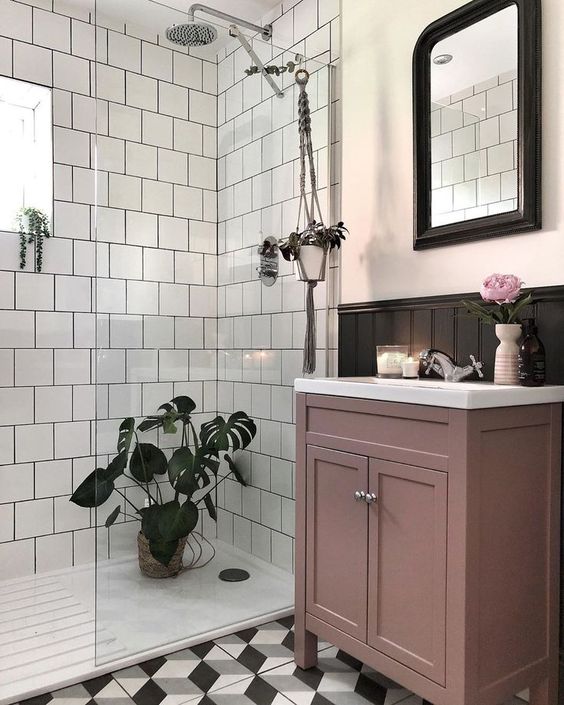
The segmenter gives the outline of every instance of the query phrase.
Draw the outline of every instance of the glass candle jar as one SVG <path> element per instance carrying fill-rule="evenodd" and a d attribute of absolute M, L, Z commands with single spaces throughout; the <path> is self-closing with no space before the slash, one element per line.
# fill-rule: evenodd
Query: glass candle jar
<path fill-rule="evenodd" d="M 377 346 L 377 371 L 379 377 L 401 378 L 403 374 L 402 364 L 408 359 L 408 346 Z"/>
<path fill-rule="evenodd" d="M 407 379 L 417 379 L 419 376 L 419 360 L 415 360 L 411 357 L 408 357 L 402 364 L 403 377 Z"/>

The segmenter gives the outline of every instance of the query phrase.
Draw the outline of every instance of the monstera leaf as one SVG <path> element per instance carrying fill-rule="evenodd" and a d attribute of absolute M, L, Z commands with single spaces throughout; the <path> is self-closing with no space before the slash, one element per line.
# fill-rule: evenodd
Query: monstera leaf
<path fill-rule="evenodd" d="M 179 421 L 186 425 L 190 420 L 190 415 L 196 408 L 195 402 L 190 398 L 186 396 L 179 396 L 164 404 L 159 407 L 159 411 L 163 411 L 163 414 L 151 416 L 147 417 L 144 421 L 139 424 L 138 429 L 143 432 L 158 428 L 162 428 L 164 433 L 169 434 L 174 434 L 178 430 L 176 424 Z"/>
<path fill-rule="evenodd" d="M 160 415 L 149 416 L 138 425 L 138 431 L 145 432 L 158 428 L 162 428 L 165 433 L 173 434 L 177 432 L 176 422 L 178 419 L 178 415 L 169 404 L 160 407 L 159 410 L 163 410 L 165 412 Z M 166 410 L 165 406 L 170 408 L 170 410 Z"/>
<path fill-rule="evenodd" d="M 178 419 L 176 412 L 172 411 L 164 414 L 162 418 L 162 429 L 165 434 L 170 434 L 174 435 L 178 432 L 178 428 L 176 424 Z"/>
<path fill-rule="evenodd" d="M 127 452 L 124 450 L 117 455 L 109 464 L 106 469 L 107 477 L 113 481 L 122 475 L 126 468 L 127 464 Z"/>
<path fill-rule="evenodd" d="M 165 541 L 173 541 L 188 536 L 194 529 L 198 523 L 199 515 L 198 509 L 194 503 L 189 500 L 182 504 L 177 501 L 169 502 L 159 507 L 158 528 L 161 535 Z"/>
<path fill-rule="evenodd" d="M 247 483 L 236 464 L 231 457 L 227 454 L 225 454 L 224 458 L 233 474 L 238 482 L 245 487 L 247 486 Z"/>
<path fill-rule="evenodd" d="M 99 507 L 107 501 L 115 489 L 115 481 L 123 472 L 126 466 L 127 460 L 127 453 L 123 452 L 114 458 L 107 468 L 99 468 L 95 470 L 89 475 L 85 479 L 71 496 L 70 501 L 82 507 L 87 508 Z"/>
<path fill-rule="evenodd" d="M 212 493 L 208 491 L 199 501 L 199 503 L 203 501 L 210 517 L 212 520 L 217 521 L 217 512 L 212 497 Z M 246 487 L 247 483 L 234 461 L 227 453 L 224 457 L 228 464 L 230 471 L 234 475 L 236 480 L 241 484 Z M 208 476 L 208 484 L 212 484 L 211 483 Z M 219 461 L 215 461 L 219 465 Z"/>
<path fill-rule="evenodd" d="M 118 505 L 111 513 L 107 518 L 105 522 L 105 527 L 108 528 L 112 526 L 115 522 L 119 516 L 121 512 L 121 505 Z"/>
<path fill-rule="evenodd" d="M 207 471 L 211 471 L 212 475 L 216 477 L 220 466 L 218 451 L 204 446 L 201 446 L 196 452 L 194 458 L 194 463 L 198 479 L 203 480 L 204 484 L 208 484 L 209 482 Z"/>
<path fill-rule="evenodd" d="M 134 418 L 126 418 L 120 426 L 119 431 L 117 447 L 118 453 L 124 452 L 128 453 L 130 448 L 134 432 L 135 421 Z"/>
<path fill-rule="evenodd" d="M 190 398 L 186 396 L 181 396 L 174 398 L 171 402 L 176 408 L 178 413 L 184 415 L 190 415 L 196 408 L 196 403 Z"/>
<path fill-rule="evenodd" d="M 213 521 L 217 521 L 217 512 L 210 494 L 206 494 L 203 499 L 207 510 L 210 517 Z"/>
<path fill-rule="evenodd" d="M 175 451 L 168 464 L 168 473 L 170 481 L 176 491 L 190 497 L 201 487 L 207 487 L 211 482 L 207 470 L 211 471 L 216 477 L 219 467 L 218 455 L 216 450 L 199 447 L 194 454 L 188 447 L 181 447 Z"/>
<path fill-rule="evenodd" d="M 173 487 L 181 473 L 188 469 L 193 467 L 193 452 L 187 447 L 181 447 L 174 452 L 168 463 L 168 475 L 170 481 Z"/>
<path fill-rule="evenodd" d="M 151 505 L 140 510 L 141 516 L 141 530 L 142 532 L 148 540 L 161 540 L 162 538 L 158 527 L 161 505 L 155 504 L 151 504 Z"/>
<path fill-rule="evenodd" d="M 203 445 L 218 451 L 228 451 L 231 447 L 234 451 L 246 448 L 251 442 L 256 434 L 256 426 L 253 420 L 249 418 L 246 413 L 239 411 L 231 415 L 226 422 L 221 415 L 209 422 L 202 425 L 200 433 L 200 437 Z"/>
<path fill-rule="evenodd" d="M 167 470 L 167 460 L 162 450 L 151 444 L 139 443 L 136 446 L 131 458 L 130 465 L 130 471 L 133 477 L 140 482 L 146 483 L 153 481 L 155 475 L 164 475 Z"/>
<path fill-rule="evenodd" d="M 188 447 L 181 447 L 175 451 L 168 464 L 168 475 L 171 483 L 176 492 L 186 495 L 190 498 L 198 488 L 197 477 L 194 460 L 194 455 Z"/>
<path fill-rule="evenodd" d="M 161 416 L 149 416 L 141 422 L 138 426 L 138 431 L 142 432 L 146 432 L 157 428 L 162 426 L 162 420 Z"/>
<path fill-rule="evenodd" d="M 91 508 L 99 506 L 105 502 L 111 495 L 115 487 L 114 482 L 108 479 L 106 469 L 98 468 L 85 478 L 85 479 L 75 491 L 69 500 L 82 508 Z"/>

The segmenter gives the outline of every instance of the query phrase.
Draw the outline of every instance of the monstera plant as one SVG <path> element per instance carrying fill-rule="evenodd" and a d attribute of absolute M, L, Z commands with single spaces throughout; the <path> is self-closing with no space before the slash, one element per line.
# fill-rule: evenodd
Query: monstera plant
<path fill-rule="evenodd" d="M 117 443 L 117 454 L 106 468 L 98 468 L 87 477 L 72 495 L 71 501 L 81 507 L 90 508 L 101 506 L 117 494 L 121 501 L 108 516 L 105 526 L 110 527 L 122 514 L 127 518 L 135 518 L 141 522 L 138 543 L 141 572 L 152 577 L 167 577 L 178 574 L 183 569 L 182 558 L 188 537 L 195 530 L 199 517 L 199 506 L 203 504 L 212 520 L 217 519 L 214 497 L 216 487 L 228 477 L 233 476 L 242 486 L 246 483 L 230 453 L 246 448 L 256 435 L 256 424 L 243 411 L 234 412 L 227 420 L 220 416 L 202 425 L 198 433 L 192 420 L 196 405 L 190 397 L 180 396 L 158 408 L 159 414 L 147 417 L 135 428 L 134 418 L 126 418 L 120 426 Z M 162 450 L 153 444 L 141 442 L 140 434 L 158 429 L 165 434 L 180 434 L 180 445 L 168 460 Z M 143 490 L 145 499 L 144 506 L 137 506 L 117 484 L 121 478 Z M 169 500 L 163 496 L 162 479 L 170 483 Z M 223 478 L 218 475 L 222 458 L 227 464 L 228 472 Z"/>

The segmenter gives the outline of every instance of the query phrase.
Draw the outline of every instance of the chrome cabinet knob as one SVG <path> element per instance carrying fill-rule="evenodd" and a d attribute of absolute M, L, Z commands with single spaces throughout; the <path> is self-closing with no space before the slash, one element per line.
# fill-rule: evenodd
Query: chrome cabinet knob
<path fill-rule="evenodd" d="M 365 500 L 366 496 L 366 493 L 363 491 L 357 491 L 356 493 L 355 491 L 354 497 L 355 501 L 359 502 Z"/>
<path fill-rule="evenodd" d="M 370 493 L 365 495 L 365 499 L 366 503 L 370 505 L 377 502 L 377 497 L 374 493 Z"/>

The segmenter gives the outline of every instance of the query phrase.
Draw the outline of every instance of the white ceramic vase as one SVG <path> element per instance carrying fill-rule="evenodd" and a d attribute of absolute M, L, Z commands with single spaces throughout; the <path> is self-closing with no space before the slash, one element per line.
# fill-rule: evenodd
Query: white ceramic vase
<path fill-rule="evenodd" d="M 521 335 L 521 324 L 497 324 L 495 328 L 496 335 L 501 342 L 496 351 L 494 379 L 494 384 L 505 385 L 519 385 L 519 347 L 518 342 Z"/>

